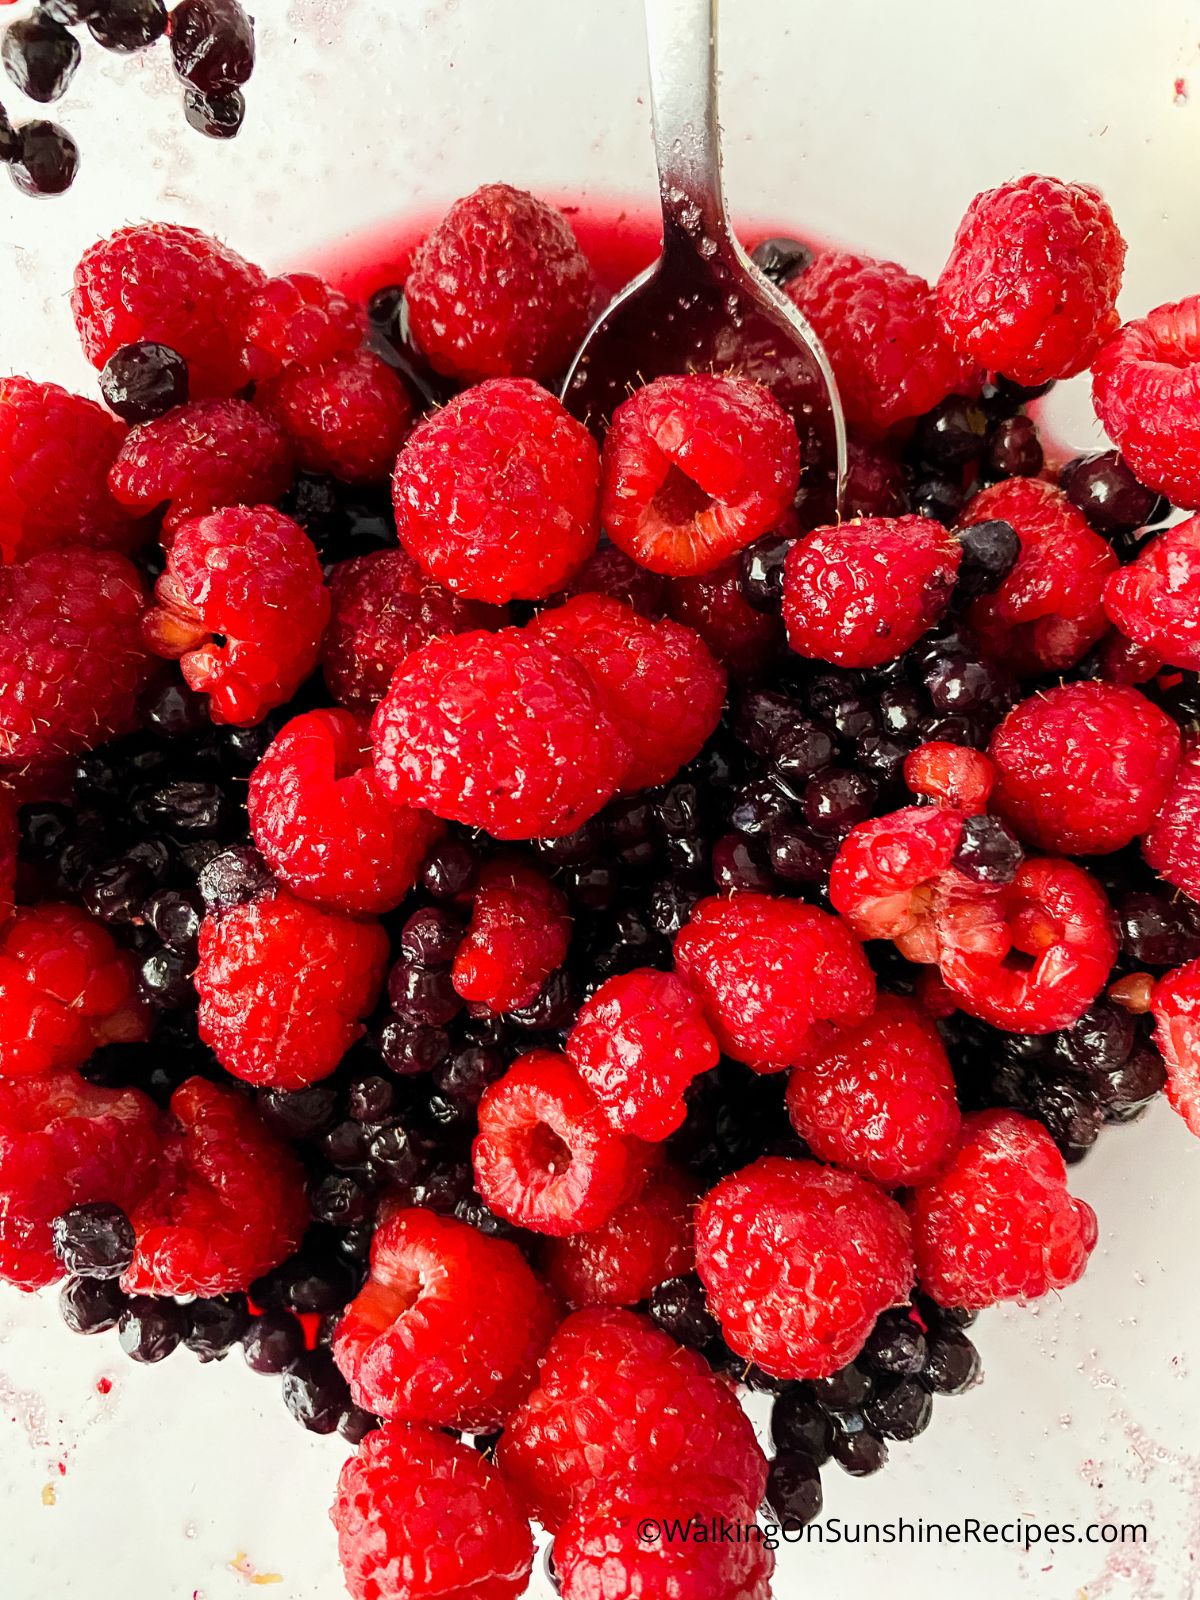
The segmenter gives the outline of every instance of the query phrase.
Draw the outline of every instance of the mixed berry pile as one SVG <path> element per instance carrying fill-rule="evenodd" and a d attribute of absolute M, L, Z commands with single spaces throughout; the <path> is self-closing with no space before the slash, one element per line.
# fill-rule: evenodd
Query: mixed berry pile
<path fill-rule="evenodd" d="M 307 1428 L 353 1441 L 332 1514 L 355 1600 L 509 1600 L 530 1580 L 533 1518 L 554 1535 L 553 1574 L 566 1600 L 766 1600 L 773 1557 L 762 1544 L 640 1542 L 642 1516 L 811 1519 L 827 1461 L 866 1475 L 980 1374 L 967 1329 L 983 1307 L 1064 1289 L 1084 1272 L 1098 1226 L 1067 1180 L 1104 1125 L 1133 1119 L 1161 1091 L 1200 1134 L 1200 517 L 1171 517 L 1200 507 L 1200 298 L 1117 325 L 1124 242 L 1097 192 L 1031 176 L 973 201 L 936 289 L 894 264 L 774 238 L 755 253 L 827 344 L 853 433 L 843 521 L 815 529 L 795 425 L 768 392 L 736 374 L 667 376 L 630 393 L 600 444 L 555 398 L 555 383 L 599 300 L 592 271 L 559 211 L 501 184 L 461 199 L 418 250 L 408 280 L 359 307 L 312 274 L 270 277 L 222 243 L 175 224 L 126 227 L 86 251 L 70 303 L 105 404 L 18 376 L 0 381 L 0 1275 L 26 1291 L 57 1282 L 70 1328 L 117 1335 L 134 1361 L 241 1352 Z M 1066 463 L 1048 458 L 1027 403 L 1088 365 L 1112 450 Z M 738 1383 L 774 1396 L 769 1460 L 736 1397 Z"/>

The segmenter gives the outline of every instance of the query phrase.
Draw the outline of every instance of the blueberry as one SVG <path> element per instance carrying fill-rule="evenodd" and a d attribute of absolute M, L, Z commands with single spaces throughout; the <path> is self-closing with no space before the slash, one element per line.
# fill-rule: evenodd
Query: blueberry
<path fill-rule="evenodd" d="M 920 1372 L 925 1364 L 926 1354 L 925 1338 L 918 1324 L 903 1308 L 884 1312 L 878 1319 L 868 1339 L 861 1358 L 863 1363 L 875 1371 L 898 1376 L 910 1376 Z"/>
<path fill-rule="evenodd" d="M 1042 471 L 1044 456 L 1036 426 L 1025 414 L 1002 419 L 992 428 L 987 442 L 986 467 L 989 476 L 1000 479 L 1011 477 L 1033 477 Z"/>
<path fill-rule="evenodd" d="M 239 1293 L 220 1297 L 196 1299 L 187 1308 L 187 1325 L 182 1342 L 204 1363 L 222 1359 L 243 1337 L 249 1325 L 250 1317 L 245 1297 Z"/>
<path fill-rule="evenodd" d="M 823 1501 L 819 1468 L 812 1458 L 801 1451 L 781 1452 L 771 1461 L 766 1490 L 766 1502 L 782 1527 L 797 1528 L 810 1522 L 821 1512 Z"/>
<path fill-rule="evenodd" d="M 304 1351 L 305 1345 L 303 1329 L 295 1316 L 289 1312 L 280 1310 L 268 1310 L 252 1319 L 242 1338 L 245 1360 L 250 1369 L 261 1374 L 278 1374 L 284 1372 Z"/>
<path fill-rule="evenodd" d="M 69 133 L 59 125 L 45 120 L 34 120 L 16 129 L 19 150 L 8 160 L 8 171 L 13 182 L 23 193 L 32 196 L 61 194 L 72 185 L 77 172 L 79 159 L 78 147 Z"/>
<path fill-rule="evenodd" d="M 961 836 L 953 857 L 953 865 L 973 882 L 992 885 L 1004 885 L 1013 882 L 1024 858 L 1024 853 L 1018 841 L 999 819 L 986 815 L 968 817 L 964 822 Z"/>
<path fill-rule="evenodd" d="M 337 1110 L 337 1093 L 329 1084 L 317 1084 L 306 1088 L 292 1091 L 270 1089 L 262 1091 L 256 1098 L 260 1114 L 278 1132 L 288 1139 L 311 1139 L 326 1131 L 330 1126 Z"/>
<path fill-rule="evenodd" d="M 106 403 L 112 411 L 131 424 L 153 420 L 187 401 L 189 390 L 188 366 L 182 356 L 166 345 L 151 340 L 122 346 L 110 357 L 100 375 L 100 389 Z"/>
<path fill-rule="evenodd" d="M 932 1395 L 923 1385 L 911 1377 L 898 1379 L 884 1386 L 879 1387 L 865 1408 L 865 1420 L 873 1431 L 884 1438 L 900 1441 L 908 1441 L 918 1436 L 927 1427 L 932 1415 L 933 1404 Z"/>
<path fill-rule="evenodd" d="M 440 1026 L 451 1021 L 462 1010 L 463 1002 L 453 986 L 449 972 L 446 968 L 430 969 L 410 963 L 409 959 L 403 959 L 391 969 L 387 989 L 389 1002 L 397 1015 L 406 1022 L 424 1026 Z"/>
<path fill-rule="evenodd" d="M 0 46 L 0 58 L 9 77 L 23 94 L 38 103 L 48 103 L 62 97 L 77 69 L 81 55 L 79 43 L 64 26 L 40 9 L 10 24 L 4 31 Z"/>
<path fill-rule="evenodd" d="M 1060 475 L 1060 484 L 1074 505 L 1081 511 L 1095 531 L 1107 537 L 1132 532 L 1142 526 L 1162 520 L 1168 509 L 1166 502 L 1154 491 L 1142 485 L 1117 451 L 1111 450 L 1094 455 L 1077 458 L 1064 467 Z"/>
<path fill-rule="evenodd" d="M 867 1476 L 879 1470 L 886 1464 L 888 1454 L 886 1445 L 881 1437 L 869 1427 L 863 1414 L 857 1410 L 836 1414 L 831 1456 L 851 1476 Z"/>
<path fill-rule="evenodd" d="M 170 41 L 173 63 L 180 78 L 206 95 L 237 88 L 248 80 L 253 70 L 255 55 L 254 25 L 237 0 L 180 0 L 171 13 Z"/>
<path fill-rule="evenodd" d="M 851 1411 L 861 1406 L 871 1393 L 872 1381 L 869 1374 L 857 1364 L 853 1363 L 824 1378 L 812 1381 L 812 1390 L 819 1402 L 825 1407 L 833 1411 Z"/>
<path fill-rule="evenodd" d="M 89 1202 L 72 1207 L 54 1219 L 51 1230 L 54 1252 L 68 1272 L 76 1276 L 100 1279 L 119 1278 L 132 1262 L 136 1241 L 134 1230 L 125 1212 L 118 1206 L 105 1202 Z"/>
<path fill-rule="evenodd" d="M 693 1349 L 702 1349 L 718 1338 L 720 1333 L 719 1325 L 708 1309 L 702 1285 L 697 1276 L 689 1275 L 665 1280 L 652 1291 L 649 1302 L 649 1313 L 655 1324 L 679 1343 Z"/>
<path fill-rule="evenodd" d="M 380 1419 L 372 1414 L 351 1403 L 342 1410 L 336 1425 L 337 1431 L 351 1444 L 357 1446 L 371 1432 L 380 1427 Z"/>
<path fill-rule="evenodd" d="M 104 4 L 88 21 L 89 31 L 102 47 L 120 53 L 132 53 L 151 45 L 167 31 L 168 19 L 164 0 L 105 0 Z"/>
<path fill-rule="evenodd" d="M 962 1393 L 979 1381 L 981 1374 L 980 1358 L 974 1344 L 961 1332 L 952 1328 L 943 1328 L 929 1337 L 926 1364 L 920 1379 L 932 1392 L 950 1394 Z"/>
<path fill-rule="evenodd" d="M 128 1302 L 118 1321 L 118 1337 L 121 1348 L 129 1358 L 140 1364 L 156 1364 L 172 1354 L 182 1341 L 187 1325 L 187 1312 L 173 1300 L 137 1295 Z"/>
<path fill-rule="evenodd" d="M 781 605 L 783 581 L 783 564 L 794 540 L 775 534 L 768 534 L 745 549 L 739 559 L 739 585 L 746 602 L 755 609 L 768 613 L 778 613 Z"/>
<path fill-rule="evenodd" d="M 751 260 L 770 281 L 781 286 L 808 269 L 814 258 L 813 250 L 801 240 L 784 236 L 774 236 L 761 241 L 751 253 Z"/>
<path fill-rule="evenodd" d="M 218 912 L 251 902 L 274 890 L 275 879 L 264 859 L 251 844 L 232 847 L 219 853 L 204 868 L 198 878 L 199 892 L 208 911 Z"/>
<path fill-rule="evenodd" d="M 971 524 L 959 530 L 957 536 L 963 553 L 957 584 L 959 598 L 970 598 L 996 590 L 1012 570 L 1020 554 L 1020 539 L 1010 524 L 998 518 Z"/>
<path fill-rule="evenodd" d="M 833 1429 L 828 1413 L 816 1400 L 805 1385 L 793 1385 L 775 1400 L 771 1418 L 771 1437 L 777 1451 L 783 1454 L 802 1453 L 817 1466 L 828 1460 L 832 1449 Z"/>
<path fill-rule="evenodd" d="M 246 107 L 243 93 L 237 88 L 207 93 L 190 86 L 185 89 L 183 101 L 185 119 L 189 126 L 207 137 L 215 139 L 229 139 L 235 137 L 244 123 Z"/>
<path fill-rule="evenodd" d="M 465 931 L 461 920 L 442 907 L 426 907 L 414 913 L 405 923 L 401 931 L 400 944 L 401 953 L 417 966 L 428 968 L 446 967 L 451 964 Z"/>
<path fill-rule="evenodd" d="M 935 468 L 950 471 L 977 459 L 984 451 L 988 427 L 988 415 L 979 405 L 961 396 L 950 395 L 917 421 L 910 447 L 914 458 Z"/>
<path fill-rule="evenodd" d="M 320 1434 L 333 1433 L 351 1403 L 348 1386 L 328 1350 L 316 1349 L 300 1355 L 283 1374 L 282 1391 L 284 1402 L 290 1413 L 308 1430 Z"/>
<path fill-rule="evenodd" d="M 59 1294 L 59 1309 L 62 1319 L 69 1329 L 76 1333 L 88 1335 L 106 1331 L 116 1326 L 127 1304 L 126 1298 L 115 1279 L 76 1278 L 67 1280 Z"/>

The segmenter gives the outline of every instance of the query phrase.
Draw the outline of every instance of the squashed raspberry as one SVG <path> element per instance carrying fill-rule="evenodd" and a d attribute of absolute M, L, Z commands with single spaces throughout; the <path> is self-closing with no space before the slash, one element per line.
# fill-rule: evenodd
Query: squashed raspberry
<path fill-rule="evenodd" d="M 566 1054 L 599 1101 L 614 1128 L 649 1142 L 664 1139 L 682 1124 L 686 1110 L 682 1094 L 693 1078 L 717 1064 L 719 1048 L 697 995 L 675 975 L 645 968 L 608 978 L 582 1006 L 566 1044 Z"/>
<path fill-rule="evenodd" d="M 925 413 L 953 392 L 970 392 L 979 382 L 978 372 L 954 350 L 938 318 L 936 294 L 927 282 L 895 263 L 830 249 L 819 255 L 810 267 L 787 283 L 784 291 L 809 322 L 828 353 L 848 424 L 868 439 L 880 439 L 898 424 Z"/>
<path fill-rule="evenodd" d="M 718 1183 L 701 1202 L 696 1217 L 696 1266 L 727 1343 L 739 1354 L 780 1378 L 818 1378 L 842 1368 L 859 1353 L 880 1311 L 905 1300 L 913 1282 L 912 1239 L 903 1210 L 879 1188 L 850 1173 L 804 1161 L 765 1157 Z"/>
<path fill-rule="evenodd" d="M 605 712 L 596 689 L 581 667 L 524 631 L 509 628 L 495 634 L 472 632 L 434 640 L 403 661 L 373 719 L 376 766 L 386 791 L 399 803 L 422 806 L 441 817 L 484 829 L 500 840 L 569 834 L 603 806 L 623 780 L 630 758 L 625 742 Z"/>
<path fill-rule="evenodd" d="M 166 344 L 188 362 L 190 394 L 195 398 L 233 395 L 246 383 L 241 360 L 241 332 L 247 307 L 263 281 L 263 274 L 227 246 L 195 229 L 174 224 L 146 223 L 120 230 L 86 250 L 75 270 L 71 305 L 86 357 L 99 370 L 120 347 L 147 340 Z"/>
<path fill-rule="evenodd" d="M 1106 612 L 1122 633 L 1167 663 L 1193 671 L 1200 670 L 1200 516 L 1194 516 L 1157 534 L 1132 563 L 1109 576 L 1103 596 Z"/>
<path fill-rule="evenodd" d="M 130 1213 L 138 1240 L 133 1261 L 121 1282 L 131 1294 L 210 1296 L 243 1290 L 296 1249 L 309 1219 L 302 1167 L 294 1153 L 264 1125 L 251 1103 L 230 1089 L 196 1077 L 186 1080 L 170 1098 L 175 1132 L 167 1140 L 156 1185 Z"/>
<path fill-rule="evenodd" d="M 153 1181 L 162 1139 L 159 1115 L 151 1101 L 135 1089 L 109 1090 L 84 1082 L 75 1072 L 62 1071 L 43 1078 L 0 1080 L 0 1279 L 30 1291 L 60 1278 L 63 1268 L 53 1252 L 50 1225 L 56 1215 L 76 1204 L 105 1200 L 129 1210 Z"/>
<path fill-rule="evenodd" d="M 1200 508 L 1200 427 L 1195 400 L 1200 354 L 1200 294 L 1157 307 L 1144 317 L 1125 324 L 1108 340 L 1092 363 L 1094 407 L 1101 424 L 1138 479 L 1146 486 L 1165 495 L 1177 506 L 1192 509 Z"/>
<path fill-rule="evenodd" d="M 988 756 L 969 747 L 936 740 L 918 746 L 904 759 L 903 773 L 905 784 L 914 794 L 926 796 L 937 804 L 970 816 L 984 813 L 995 782 L 995 768 Z"/>
<path fill-rule="evenodd" d="M 1137 690 L 1096 682 L 1058 685 L 1029 698 L 1010 712 L 995 732 L 988 750 L 998 773 L 992 807 L 1024 838 L 1046 851 L 1089 855 L 1117 851 L 1149 828 L 1158 815 L 1179 762 L 1181 745 L 1178 725 Z"/>
<path fill-rule="evenodd" d="M 487 1236 L 466 1223 L 419 1208 L 386 1209 L 373 1237 L 368 1281 L 346 1308 L 335 1337 L 334 1354 L 358 1404 L 386 1419 L 431 1423 L 482 1433 L 501 1424 L 534 1384 L 536 1365 L 559 1317 L 516 1245 Z"/>
<path fill-rule="evenodd" d="M 766 1460 L 733 1391 L 715 1377 L 698 1354 L 680 1346 L 642 1317 L 622 1309 L 593 1307 L 572 1313 L 561 1325 L 543 1357 L 538 1386 L 510 1420 L 499 1449 L 500 1468 L 534 1515 L 551 1531 L 596 1488 L 678 1473 L 701 1470 L 728 1479 L 751 1504 L 758 1505 L 766 1482 Z"/>
<path fill-rule="evenodd" d="M 1080 372 L 1118 325 L 1116 304 L 1127 248 L 1110 209 L 1098 189 L 1031 174 L 975 196 L 960 224 L 948 261 L 937 283 L 938 310 L 955 344 L 973 360 L 1021 385 L 1035 386 Z"/>
<path fill-rule="evenodd" d="M 750 606 L 741 590 L 739 562 L 734 559 L 704 575 L 672 579 L 666 600 L 671 619 L 694 630 L 734 680 L 751 679 L 781 653 L 785 638 L 779 617 Z"/>
<path fill-rule="evenodd" d="M 419 424 L 395 463 L 393 494 L 399 539 L 428 575 L 454 592 L 489 602 L 541 598 L 561 588 L 596 547 L 599 456 L 590 434 L 551 394 L 529 379 L 493 379 L 463 393 Z"/>
<path fill-rule="evenodd" d="M 1155 1022 L 1155 1038 L 1167 1068 L 1167 1099 L 1194 1134 L 1200 1137 L 1200 959 L 1169 973 L 1156 984 L 1152 992 L 1151 1007 Z"/>
<path fill-rule="evenodd" d="M 1169 883 L 1182 890 L 1194 900 L 1200 902 L 1200 741 L 1192 740 L 1185 749 L 1183 757 L 1164 799 L 1157 819 L 1143 838 L 1143 853 L 1147 862 Z"/>
<path fill-rule="evenodd" d="M 795 494 L 800 470 L 799 442 L 792 421 L 768 390 L 744 378 L 696 374 L 658 378 L 640 389 L 616 409 L 604 443 L 601 474 L 601 521 L 612 542 L 650 570 L 673 577 L 709 573 L 777 524 Z"/>
<path fill-rule="evenodd" d="M 345 296 L 312 273 L 294 273 L 267 280 L 247 304 L 243 326 L 245 371 L 250 380 L 259 381 L 274 376 L 292 362 L 311 367 L 356 350 L 362 338 L 359 316 Z"/>
<path fill-rule="evenodd" d="M 858 824 L 841 844 L 830 871 L 830 902 L 861 939 L 891 939 L 911 962 L 933 962 L 938 956 L 933 920 L 937 901 L 962 836 L 963 816 L 948 807 L 909 807 Z"/>
<path fill-rule="evenodd" d="M 541 872 L 519 861 L 500 858 L 490 862 L 481 870 L 466 934 L 455 955 L 452 970 L 453 987 L 465 999 L 499 1014 L 531 1005 L 553 971 L 565 960 L 570 939 L 571 919 L 566 898 Z"/>
<path fill-rule="evenodd" d="M 775 1071 L 807 1060 L 840 1028 L 863 1022 L 874 1007 L 874 978 L 859 942 L 841 920 L 809 905 L 756 893 L 742 893 L 728 899 L 708 898 L 699 902 L 675 942 L 675 963 L 680 974 L 698 993 L 722 1050 L 760 1071 Z"/>
<path fill-rule="evenodd" d="M 668 582 L 661 574 L 651 572 L 604 538 L 564 586 L 560 596 L 552 597 L 549 604 L 578 595 L 599 594 L 620 601 L 645 617 L 658 619 L 663 615 L 667 600 Z"/>
<path fill-rule="evenodd" d="M 908 1201 L 919 1276 L 924 1289 L 940 1304 L 974 1310 L 1007 1299 L 1028 1300 L 1067 1286 L 1080 1278 L 1097 1237 L 1096 1217 L 1090 1206 L 1069 1196 L 1065 1163 L 1043 1126 L 1012 1111 L 995 1110 L 965 1115 L 954 1155 L 939 1175 L 913 1192 Z"/>
<path fill-rule="evenodd" d="M 354 1600 L 517 1600 L 527 1589 L 535 1549 L 527 1519 L 499 1472 L 483 1455 L 440 1430 L 396 1423 L 372 1431 L 342 1468 L 331 1518 L 337 1531 L 339 1554 L 347 1589 Z"/>
<path fill-rule="evenodd" d="M 931 518 L 909 516 L 894 518 L 873 518 L 814 529 L 791 547 L 784 564 L 783 613 L 790 647 L 803 656 L 848 667 L 878 666 L 901 655 L 944 614 L 951 597 L 961 559 L 961 547 L 952 534 Z"/>
<path fill-rule="evenodd" d="M 380 926 L 322 910 L 281 890 L 277 894 L 206 918 L 201 928 L 195 984 L 200 998 L 199 1031 L 228 1072 L 248 1082 L 283 1089 L 300 1088 L 328 1075 L 364 1030 L 360 1019 L 369 1012 L 379 993 L 388 952 L 388 939 Z"/>
<path fill-rule="evenodd" d="M 294 364 L 259 388 L 255 402 L 281 426 L 294 447 L 298 464 L 307 471 L 328 474 L 354 485 L 385 483 L 412 423 L 413 403 L 401 379 L 377 354 L 361 348 L 314 366 Z"/>
<path fill-rule="evenodd" d="M 576 1308 L 590 1305 L 633 1306 L 645 1300 L 659 1283 L 692 1271 L 694 1264 L 692 1213 L 698 1197 L 693 1182 L 680 1171 L 668 1165 L 651 1171 L 640 1192 L 596 1230 L 548 1241 L 543 1258 L 543 1269 L 550 1287 L 568 1304 Z"/>
<path fill-rule="evenodd" d="M 844 1031 L 819 1059 L 792 1072 L 787 1093 L 788 1114 L 795 1128 L 819 1159 L 842 1166 L 889 1189 L 919 1182 L 932 1174 L 955 1139 L 960 1121 L 954 1081 L 946 1052 L 935 1026 L 913 1001 L 896 996 L 880 994 L 874 1014 L 859 1027 Z"/>
<path fill-rule="evenodd" d="M 214 722 L 253 725 L 275 706 L 286 702 L 316 665 L 330 604 L 316 552 L 302 527 L 269 506 L 228 508 L 184 522 L 178 529 L 155 590 L 157 605 L 146 614 L 142 630 L 152 651 L 169 659 L 179 659 L 189 688 L 207 694 Z"/>
<path fill-rule="evenodd" d="M 252 775 L 247 801 L 251 831 L 258 847 L 281 881 L 300 896 L 333 910 L 370 915 L 395 908 L 414 883 L 422 861 L 445 827 L 428 813 L 393 804 L 382 792 L 371 763 L 369 730 L 365 721 L 345 711 L 319 710 L 296 717 L 283 727 Z"/>
<path fill-rule="evenodd" d="M 644 1160 L 637 1143 L 614 1131 L 595 1098 L 565 1056 L 541 1048 L 522 1056 L 484 1094 L 478 1110 L 478 1133 L 472 1153 L 476 1186 L 491 1209 L 521 1227 L 553 1236 L 587 1232 L 605 1223 L 635 1193 L 645 1174 Z"/>
<path fill-rule="evenodd" d="M 1107 624 L 1103 603 L 1105 582 L 1118 565 L 1113 549 L 1089 525 L 1060 489 L 1037 478 L 1013 478 L 984 489 L 972 498 L 959 521 L 960 528 L 996 519 L 1008 522 L 1018 534 L 1021 548 L 1017 563 L 996 591 L 974 600 L 967 615 L 986 652 L 1020 675 L 1036 675 L 1064 670 L 1077 662 L 1104 634 Z"/>
<path fill-rule="evenodd" d="M 528 193 L 503 184 L 490 184 L 455 202 L 417 251 L 405 286 L 410 324 L 424 354 L 437 371 L 466 382 L 509 375 L 549 378 L 563 370 L 587 329 L 596 292 L 591 270 L 563 213 Z"/>
<path fill-rule="evenodd" d="M 678 623 L 645 619 L 619 601 L 597 595 L 582 595 L 538 616 L 529 627 L 534 636 L 575 660 L 592 681 L 608 715 L 632 753 L 632 760 L 620 783 L 623 790 L 634 791 L 668 781 L 688 761 L 696 755 L 717 726 L 723 708 L 726 683 L 725 673 L 698 634 Z"/>

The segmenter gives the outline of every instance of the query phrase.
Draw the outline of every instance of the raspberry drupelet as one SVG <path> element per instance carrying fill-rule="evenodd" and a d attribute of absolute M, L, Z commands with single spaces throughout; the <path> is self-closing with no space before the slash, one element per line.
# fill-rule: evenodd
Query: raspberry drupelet
<path fill-rule="evenodd" d="M 571 918 L 563 892 L 540 872 L 520 861 L 501 857 L 486 864 L 479 877 L 466 934 L 455 955 L 452 970 L 452 986 L 464 999 L 497 1014 L 522 1009 L 533 1002 L 549 977 L 564 961 L 570 940 Z"/>
<path fill-rule="evenodd" d="M 694 1266 L 693 1211 L 698 1196 L 693 1182 L 678 1169 L 665 1164 L 652 1170 L 639 1194 L 593 1231 L 548 1241 L 543 1257 L 543 1268 L 548 1284 L 566 1303 L 576 1308 L 589 1305 L 634 1306 L 647 1299 L 657 1285 L 691 1272 Z"/>
<path fill-rule="evenodd" d="M 1195 901 L 1200 902 L 1200 742 L 1193 738 L 1189 743 L 1156 819 L 1144 837 L 1142 847 L 1146 861 L 1168 883 L 1183 891 Z"/>
<path fill-rule="evenodd" d="M 1122 633 L 1163 662 L 1193 671 L 1200 670 L 1200 516 L 1194 516 L 1157 534 L 1130 564 L 1109 576 L 1104 591 L 1105 611 Z"/>
<path fill-rule="evenodd" d="M 299 465 L 308 472 L 327 473 L 350 485 L 385 484 L 413 420 L 413 402 L 402 380 L 376 353 L 360 348 L 314 365 L 293 364 L 258 389 L 255 402 L 278 423 L 292 444 Z"/>
<path fill-rule="evenodd" d="M 1197 373 L 1200 368 L 1200 295 L 1156 307 L 1144 317 L 1126 323 L 1106 342 L 1092 363 L 1094 408 L 1105 430 L 1141 483 L 1168 497 L 1175 506 L 1200 509 L 1200 428 L 1195 401 Z"/>
<path fill-rule="evenodd" d="M 273 377 L 293 362 L 309 367 L 352 353 L 361 343 L 360 316 L 344 295 L 315 274 L 300 272 L 266 280 L 246 306 L 243 319 L 244 367 L 247 377 L 255 382 Z"/>
<path fill-rule="evenodd" d="M 1169 973 L 1156 984 L 1151 994 L 1151 1006 L 1155 1023 L 1155 1038 L 1167 1068 L 1167 1099 L 1194 1134 L 1200 1137 L 1200 959 Z"/>

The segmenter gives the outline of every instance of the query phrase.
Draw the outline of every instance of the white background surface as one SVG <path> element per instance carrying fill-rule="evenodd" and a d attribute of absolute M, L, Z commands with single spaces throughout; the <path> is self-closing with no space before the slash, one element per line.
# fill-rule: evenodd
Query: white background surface
<path fill-rule="evenodd" d="M 85 243 L 125 221 L 159 216 L 207 225 L 268 266 L 282 268 L 344 232 L 498 178 L 552 190 L 653 196 L 637 4 L 626 0 L 255 0 L 261 51 L 244 134 L 230 146 L 212 145 L 183 126 L 165 50 L 123 61 L 90 49 L 59 115 L 81 142 L 84 163 L 74 192 L 58 200 L 30 202 L 0 181 L 0 367 L 88 386 L 65 304 L 71 263 Z M 1200 289 L 1200 7 L 1175 0 L 1063 0 L 984 7 L 948 0 L 881 6 L 872 0 L 725 0 L 722 37 L 729 185 L 736 209 L 839 237 L 936 274 L 961 211 L 974 190 L 1029 169 L 1100 183 L 1131 243 L 1124 311 Z M 1100 1214 L 1101 1239 L 1086 1280 L 1060 1300 L 989 1314 L 977 1327 L 988 1381 L 968 1397 L 938 1403 L 932 1428 L 871 1481 L 826 1470 L 826 1513 L 848 1520 L 1148 1521 L 1148 1548 L 803 1548 L 780 1558 L 778 1596 L 970 1595 L 973 1600 L 1190 1600 L 1200 1592 L 1200 1408 L 1196 1396 L 1196 1240 L 1200 1232 L 1200 1149 L 1163 1105 L 1141 1125 L 1107 1132 L 1075 1181 Z M 307 1435 L 284 1412 L 274 1381 L 249 1374 L 237 1358 L 203 1370 L 182 1350 L 160 1369 L 135 1369 L 107 1337 L 74 1340 L 58 1327 L 52 1301 L 0 1290 L 0 1600 L 229 1600 L 259 1591 L 239 1554 L 279 1600 L 334 1600 L 342 1591 L 326 1510 L 343 1445 Z M 1084 399 L 1062 396 L 1058 415 L 1080 446 L 1095 437 Z M 15 118 L 39 113 L 0 88 Z"/>

